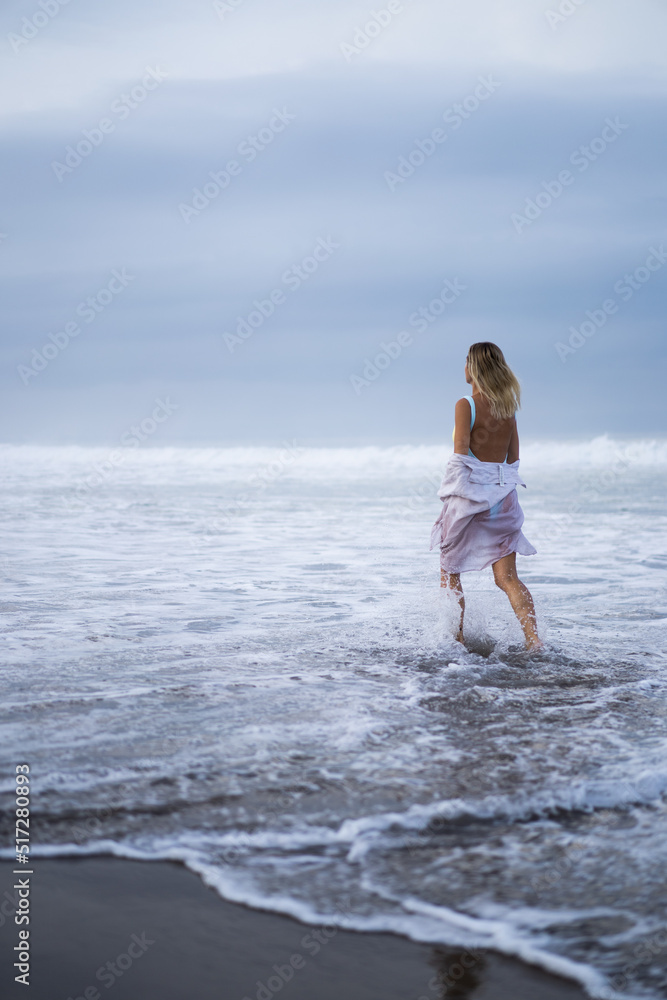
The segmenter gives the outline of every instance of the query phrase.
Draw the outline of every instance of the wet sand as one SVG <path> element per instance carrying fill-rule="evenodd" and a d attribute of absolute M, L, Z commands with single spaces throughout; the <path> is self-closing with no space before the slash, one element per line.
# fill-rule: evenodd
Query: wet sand
<path fill-rule="evenodd" d="M 319 1000 L 447 1000 L 581 1000 L 586 996 L 578 985 L 492 952 L 466 953 L 459 949 L 421 944 L 391 934 L 361 933 L 304 925 L 293 919 L 225 902 L 182 865 L 166 862 L 133 862 L 103 856 L 78 859 L 35 859 L 30 904 L 31 986 L 14 983 L 14 947 L 19 940 L 10 902 L 13 864 L 2 862 L 0 930 L 0 995 L 7 1000 L 96 1000 L 108 996 L 115 1000 Z"/>

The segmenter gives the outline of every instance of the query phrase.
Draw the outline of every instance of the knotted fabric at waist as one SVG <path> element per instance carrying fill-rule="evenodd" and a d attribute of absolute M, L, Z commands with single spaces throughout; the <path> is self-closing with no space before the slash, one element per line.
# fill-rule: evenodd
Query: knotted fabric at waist
<path fill-rule="evenodd" d="M 478 460 L 478 464 L 470 470 L 469 481 L 473 483 L 499 485 L 503 486 L 511 483 L 515 485 L 523 483 L 518 475 L 518 470 L 513 467 L 519 463 L 511 465 L 501 463 L 479 462 Z"/>
<path fill-rule="evenodd" d="M 494 462 L 483 462 L 473 456 L 454 454 L 449 458 L 438 494 L 443 499 L 448 496 L 456 495 L 479 501 L 494 495 L 497 501 L 519 485 L 526 487 L 519 474 L 519 461 L 510 464 Z"/>

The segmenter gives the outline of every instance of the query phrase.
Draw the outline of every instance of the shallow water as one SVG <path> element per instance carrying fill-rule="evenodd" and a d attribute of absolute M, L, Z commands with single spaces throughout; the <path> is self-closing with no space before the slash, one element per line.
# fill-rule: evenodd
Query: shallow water
<path fill-rule="evenodd" d="M 2 790 L 7 793 L 17 761 L 29 761 L 33 778 L 33 840 L 38 854 L 106 850 L 129 856 L 181 858 L 228 898 L 350 927 L 396 930 L 422 940 L 495 947 L 578 978 L 596 996 L 611 982 L 618 997 L 660 997 L 667 989 L 666 809 L 667 681 L 665 674 L 667 445 L 663 442 L 617 442 L 603 438 L 591 442 L 525 445 L 522 450 L 524 532 L 539 554 L 518 559 L 519 572 L 534 594 L 546 652 L 527 656 L 505 596 L 493 586 L 491 571 L 465 575 L 467 651 L 452 640 L 452 611 L 438 585 L 438 559 L 427 543 L 439 506 L 435 493 L 447 451 L 432 447 L 300 449 L 296 441 L 276 449 L 124 449 L 111 458 L 103 449 L 3 447 L 2 547 L 4 668 Z"/>

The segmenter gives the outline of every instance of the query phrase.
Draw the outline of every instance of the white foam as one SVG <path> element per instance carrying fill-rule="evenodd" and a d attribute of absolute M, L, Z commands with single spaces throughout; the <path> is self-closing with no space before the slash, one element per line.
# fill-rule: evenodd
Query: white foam
<path fill-rule="evenodd" d="M 84 846 L 70 844 L 41 845 L 32 849 L 34 858 L 79 857 L 108 855 L 129 860 L 156 861 L 179 861 L 201 878 L 203 883 L 217 892 L 223 900 L 292 917 L 307 925 L 326 925 L 357 932 L 394 933 L 419 943 L 440 944 L 456 947 L 493 950 L 580 983 L 592 997 L 605 997 L 606 979 L 592 967 L 549 952 L 524 939 L 510 921 L 475 918 L 441 906 L 433 906 L 411 897 L 393 901 L 406 912 L 402 914 L 380 914 L 368 916 L 334 908 L 330 911 L 321 910 L 306 902 L 289 896 L 269 895 L 239 885 L 225 876 L 221 869 L 204 862 L 195 850 L 178 847 L 143 850 L 109 841 L 100 841 Z M 12 853 L 2 849 L 0 857 L 11 857 Z"/>
<path fill-rule="evenodd" d="M 452 820 L 447 842 L 472 865 L 493 855 L 499 872 L 522 856 L 525 830 L 534 822 L 541 844 L 558 831 L 561 811 L 592 847 L 579 862 L 594 869 L 596 850 L 610 853 L 602 877 L 607 898 L 622 897 L 625 872 L 660 859 L 667 776 L 663 723 L 667 702 L 660 608 L 666 553 L 656 552 L 667 468 L 665 442 L 602 438 L 576 442 L 522 442 L 527 533 L 539 555 L 520 562 L 551 638 L 546 656 L 533 661 L 518 652 L 522 634 L 489 571 L 464 578 L 472 653 L 455 644 L 427 535 L 438 510 L 434 481 L 452 445 L 361 449 L 128 449 L 119 465 L 67 507 L 67 502 L 106 457 L 106 449 L 1 447 L 8 485 L 0 498 L 9 654 L 2 675 L 13 711 L 3 730 L 12 755 L 18 737 L 31 764 L 46 837 L 76 840 L 90 816 L 98 841 L 72 847 L 72 853 L 109 852 L 125 857 L 179 859 L 206 876 L 228 898 L 322 922 L 339 891 L 385 864 L 414 901 L 430 895 L 403 847 L 421 849 L 434 819 Z M 405 910 L 375 893 L 355 925 L 455 943 L 482 935 L 439 914 Z M 489 916 L 510 936 L 483 931 L 494 947 L 551 949 L 546 930 L 518 926 L 525 885 L 551 858 L 535 847 L 518 883 L 501 886 L 508 911 Z M 591 945 L 575 929 L 558 947 L 569 962 Z M 578 910 L 575 879 L 558 883 L 563 915 Z M 636 825 L 617 832 L 594 809 L 627 811 Z M 183 803 L 195 803 L 207 834 L 184 830 Z M 646 886 L 646 919 L 661 902 L 658 879 Z M 495 824 L 504 830 L 499 848 L 484 834 Z M 586 498 L 590 471 L 597 495 Z M 486 903 L 499 887 L 489 878 Z M 602 481 L 606 468 L 623 472 Z"/>
<path fill-rule="evenodd" d="M 34 470 L 65 480 L 73 473 L 92 470 L 109 459 L 111 452 L 119 456 L 108 478 L 147 475 L 159 481 L 176 481 L 185 474 L 196 481 L 206 476 L 213 482 L 226 478 L 232 479 L 266 471 L 267 483 L 285 476 L 321 480 L 365 481 L 393 476 L 404 478 L 434 474 L 443 468 L 451 452 L 451 442 L 443 440 L 443 445 L 415 445 L 340 447 L 300 447 L 296 441 L 275 447 L 248 446 L 230 447 L 125 447 L 47 446 L 0 444 L 0 457 L 7 474 L 15 476 L 28 475 Z M 521 446 L 523 468 L 604 466 L 624 460 L 635 466 L 667 467 L 667 438 L 617 438 L 604 434 L 591 439 L 523 439 Z"/>

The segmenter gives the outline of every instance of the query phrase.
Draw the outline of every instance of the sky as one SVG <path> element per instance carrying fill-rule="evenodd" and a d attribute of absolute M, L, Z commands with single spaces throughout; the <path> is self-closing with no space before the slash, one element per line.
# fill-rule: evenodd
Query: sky
<path fill-rule="evenodd" d="M 344 0 L 29 0 L 5 3 L 0 14 L 0 114 L 5 170 L 0 213 L 3 315 L 1 342 L 0 442 L 117 445 L 133 426 L 149 427 L 142 445 L 435 443 L 450 440 L 455 400 L 468 391 L 462 373 L 469 344 L 483 339 L 498 343 L 523 385 L 519 432 L 527 438 L 663 436 L 667 265 L 665 165 L 667 7 L 658 0 L 380 0 L 374 5 Z"/>

